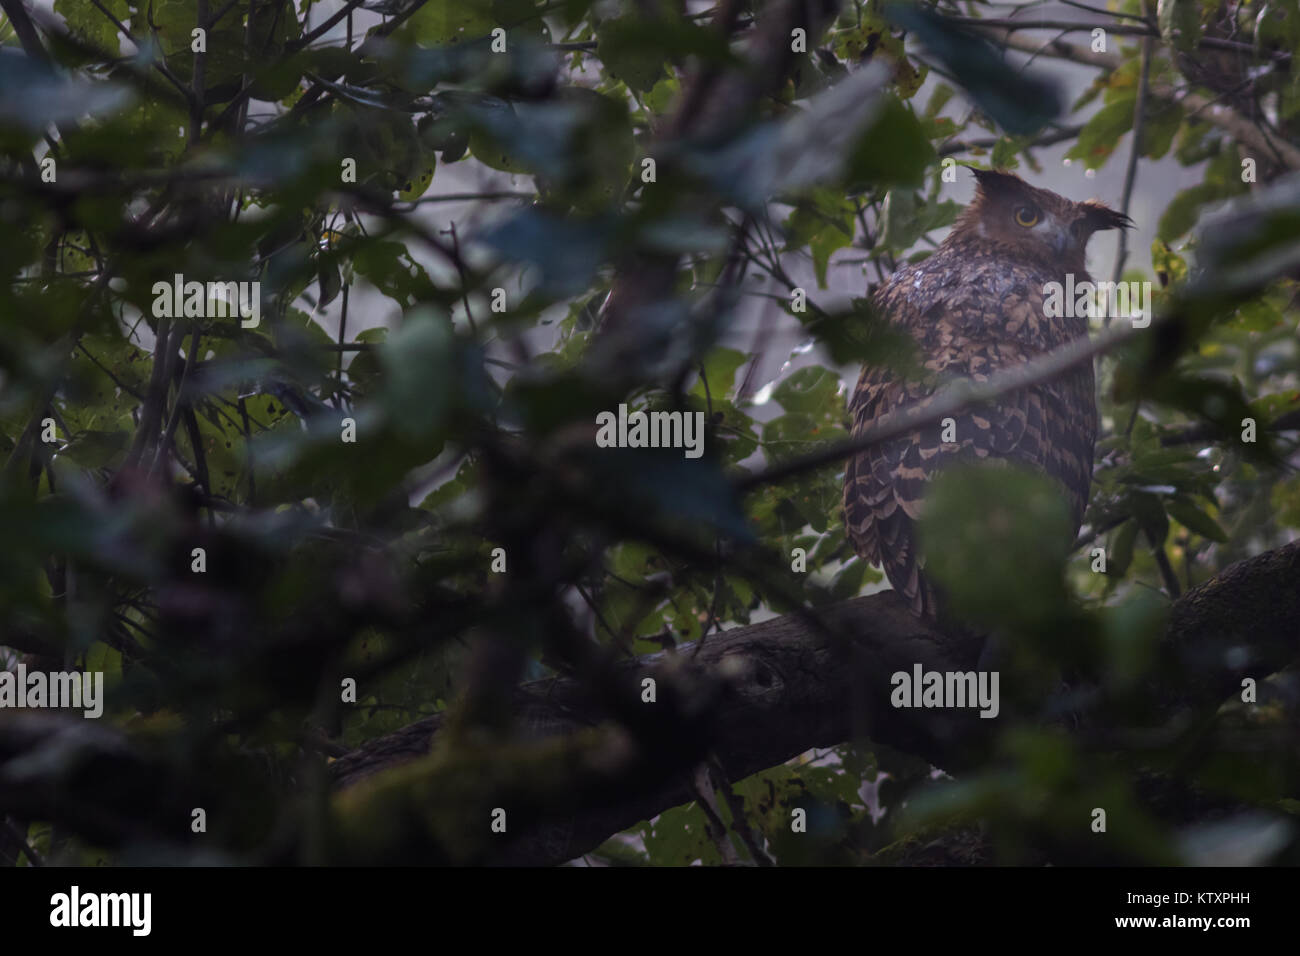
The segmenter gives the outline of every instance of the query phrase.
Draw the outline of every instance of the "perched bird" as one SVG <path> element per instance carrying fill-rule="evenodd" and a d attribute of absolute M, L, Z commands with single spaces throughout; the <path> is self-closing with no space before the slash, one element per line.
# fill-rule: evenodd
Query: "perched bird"
<path fill-rule="evenodd" d="M 882 318 L 916 342 L 920 370 L 907 376 L 887 367 L 865 366 L 850 403 L 854 435 L 860 435 L 885 414 L 923 400 L 946 382 L 963 377 L 979 381 L 1087 334 L 1087 317 L 1050 316 L 1043 306 L 1051 283 L 1090 281 L 1085 268 L 1085 247 L 1095 231 L 1131 226 L 1130 218 L 1096 201 L 1074 202 L 1003 172 L 976 170 L 976 198 L 957 220 L 950 234 L 930 257 L 899 269 L 876 293 L 872 302 Z M 1055 478 L 1065 489 L 1077 530 L 1088 500 L 1097 423 L 1092 364 L 1085 364 L 1047 383 L 1015 391 L 956 414 L 946 430 L 941 421 L 863 450 L 847 462 L 843 503 L 848 533 L 857 552 L 868 562 L 879 564 L 918 617 L 939 617 L 939 602 L 917 549 L 916 526 L 928 482 L 942 468 L 960 460 L 1000 459 L 1021 463 Z"/>

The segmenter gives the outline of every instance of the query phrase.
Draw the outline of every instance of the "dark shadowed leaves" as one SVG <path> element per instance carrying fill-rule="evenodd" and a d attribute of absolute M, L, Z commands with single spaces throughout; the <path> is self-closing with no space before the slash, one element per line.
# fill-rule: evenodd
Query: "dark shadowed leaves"
<path fill-rule="evenodd" d="M 1065 597 L 1062 568 L 1074 535 L 1065 501 L 1059 488 L 1046 477 L 1014 467 L 964 466 L 950 469 L 935 480 L 929 492 L 921 522 L 922 547 L 926 556 L 926 569 L 946 589 L 957 612 L 977 623 L 1042 626 L 1063 612 Z"/>
<path fill-rule="evenodd" d="M 754 209 L 779 192 L 797 192 L 856 170 L 851 163 L 871 124 L 881 117 L 882 103 L 876 97 L 888 74 L 882 65 L 872 63 L 813 98 L 807 108 L 780 122 L 763 123 L 729 144 L 716 148 L 691 150 L 684 155 L 685 165 L 723 195 L 740 205 Z M 917 157 L 914 138 L 901 137 L 902 160 L 885 160 L 881 166 L 897 170 L 899 162 L 918 175 L 912 166 Z M 906 124 L 896 110 L 884 114 L 895 134 Z"/>
<path fill-rule="evenodd" d="M 439 427 L 453 400 L 449 390 L 454 383 L 452 368 L 454 349 L 449 321 L 426 310 L 420 310 L 407 315 L 400 328 L 390 336 L 381 356 L 385 372 L 383 392 L 389 419 L 400 434 L 413 439 L 426 436 Z"/>
<path fill-rule="evenodd" d="M 1167 513 L 1190 531 L 1217 542 L 1225 542 L 1229 539 L 1222 527 L 1193 500 L 1185 496 L 1177 496 L 1166 501 L 1165 506 Z"/>
<path fill-rule="evenodd" d="M 1026 134 L 1036 132 L 1056 118 L 1061 110 L 1061 96 L 1053 84 L 1031 72 L 1019 70 L 1001 56 L 988 41 L 919 5 L 894 4 L 886 12 L 890 18 L 916 35 L 930 53 L 940 60 L 982 110 L 1002 128 L 1013 134 Z"/>
<path fill-rule="evenodd" d="M 584 289 L 609 251 L 609 245 L 614 233 L 614 222 L 603 217 L 585 221 L 555 216 L 537 209 L 527 209 L 482 232 L 477 239 L 504 258 L 533 265 L 540 271 L 540 293 L 555 297 L 574 295 Z"/>
<path fill-rule="evenodd" d="M 1293 174 L 1228 205 L 1204 220 L 1199 231 L 1198 262 L 1203 268 L 1192 281 L 1225 292 L 1254 290 L 1300 263 L 1300 174 Z"/>
<path fill-rule="evenodd" d="M 106 82 L 91 82 L 59 74 L 49 67 L 36 62 L 9 46 L 0 48 L 0 125 L 17 127 L 31 134 L 41 133 L 52 123 L 74 122 L 87 114 L 101 116 L 115 112 L 127 106 L 131 99 L 130 91 L 124 87 Z"/>
<path fill-rule="evenodd" d="M 922 126 L 910 109 L 893 95 L 883 97 L 879 111 L 853 146 L 848 161 L 848 180 L 850 188 L 871 185 L 888 185 L 899 184 L 918 186 L 922 184 L 925 171 L 937 156 Z"/>
<path fill-rule="evenodd" d="M 711 458 L 686 458 L 682 449 L 593 448 L 582 455 L 587 471 L 586 479 L 604 496 L 616 490 L 620 508 L 637 516 L 638 521 L 649 519 L 695 534 L 701 527 L 715 529 L 743 542 L 754 541 L 754 535 L 728 478 Z"/>
<path fill-rule="evenodd" d="M 831 313 L 807 311 L 798 315 L 806 329 L 829 351 L 833 361 L 838 364 L 867 363 L 886 365 L 901 371 L 914 367 L 915 343 L 909 336 L 893 327 L 873 310 L 866 299 L 853 299 L 850 309 Z"/>
<path fill-rule="evenodd" d="M 699 57 L 704 63 L 727 64 L 737 61 L 723 35 L 716 30 L 682 19 L 651 18 L 629 15 L 601 22 L 597 31 L 596 54 L 605 65 L 611 75 L 624 81 L 628 87 L 639 92 L 648 92 L 665 73 L 665 64 L 677 62 L 688 56 Z"/>

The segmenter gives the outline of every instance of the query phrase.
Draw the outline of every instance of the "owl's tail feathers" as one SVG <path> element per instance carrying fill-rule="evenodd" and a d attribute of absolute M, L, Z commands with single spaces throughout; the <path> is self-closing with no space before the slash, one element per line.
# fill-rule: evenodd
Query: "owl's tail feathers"
<path fill-rule="evenodd" d="M 911 498 L 903 499 L 893 485 L 877 480 L 857 456 L 848 461 L 843 501 L 847 534 L 855 550 L 869 564 L 881 566 L 894 589 L 903 597 L 916 617 L 936 621 L 943 620 L 946 602 L 943 593 L 924 572 L 924 561 L 917 547 L 917 531 L 915 517 L 919 514 L 920 490 Z"/>
<path fill-rule="evenodd" d="M 859 456 L 852 456 L 846 464 L 846 473 L 843 489 L 842 499 L 847 535 L 856 552 L 869 564 L 877 565 L 881 563 L 881 557 L 873 525 L 876 519 L 872 505 L 872 486 L 869 481 L 870 473 L 866 468 L 859 469 Z"/>
<path fill-rule="evenodd" d="M 887 575 L 893 585 L 907 600 L 915 616 L 936 621 L 940 616 L 940 596 L 937 588 L 925 573 L 914 555 L 905 555 L 908 559 L 904 565 L 897 568 L 897 578 L 894 568 L 886 568 Z"/>

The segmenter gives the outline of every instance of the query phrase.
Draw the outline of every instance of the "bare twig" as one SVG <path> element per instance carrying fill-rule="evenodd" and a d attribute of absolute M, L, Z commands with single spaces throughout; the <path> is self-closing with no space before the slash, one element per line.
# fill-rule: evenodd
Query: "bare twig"
<path fill-rule="evenodd" d="M 1132 24 L 1106 24 L 1045 19 L 1039 20 L 1023 20 L 1007 18 L 949 17 L 950 22 L 973 28 L 1010 31 L 1021 30 L 1050 30 L 1063 33 L 1070 32 L 1089 32 L 1100 27 L 1112 34 L 1140 37 L 1159 37 L 1159 31 L 1151 26 Z M 1199 39 L 1200 48 L 1227 50 L 1246 54 L 1257 57 L 1265 56 L 1278 62 L 1290 61 L 1290 54 L 1280 52 L 1275 54 L 1264 52 L 1248 43 L 1207 36 Z"/>
<path fill-rule="evenodd" d="M 1231 137 L 1249 148 L 1276 156 L 1280 164 L 1291 170 L 1300 170 L 1300 148 L 1260 127 L 1250 119 L 1225 104 L 1213 102 L 1211 98 L 1195 93 L 1184 93 L 1169 84 L 1150 83 L 1150 96 L 1165 102 L 1180 105 L 1192 112 L 1204 111 L 1206 121 L 1228 133 Z M 1121 67 L 1122 59 L 1111 54 L 1093 52 L 1090 48 L 1058 40 L 1050 42 L 1045 48 L 1035 40 L 1013 36 L 1009 31 L 1001 31 L 995 41 L 1006 48 L 1031 53 L 1041 50 L 1047 55 L 1077 63 L 1113 70 Z"/>
<path fill-rule="evenodd" d="M 40 867 L 46 864 L 41 854 L 32 847 L 25 833 L 10 820 L 7 816 L 4 820 L 4 828 L 9 838 L 15 842 L 22 852 L 26 855 L 31 866 Z"/>
<path fill-rule="evenodd" d="M 365 0 L 348 0 L 343 6 L 310 32 L 286 45 L 287 52 L 293 53 L 305 48 L 351 14 Z M 427 0 L 422 0 L 414 5 L 418 8 L 423 5 Z"/>
<path fill-rule="evenodd" d="M 991 149 L 1000 141 L 1001 137 L 986 137 L 979 139 L 964 141 L 950 140 L 938 148 L 938 156 L 944 157 L 970 151 L 976 149 Z M 1044 147 L 1075 138 L 1083 130 L 1083 124 L 1074 124 L 1049 131 L 1036 138 L 1028 147 Z"/>
<path fill-rule="evenodd" d="M 775 866 L 775 861 L 763 848 L 748 821 L 743 802 L 735 792 L 728 776 L 716 755 L 712 755 L 709 760 L 710 772 L 718 789 L 726 800 L 732 816 L 732 827 L 740 836 L 758 866 Z"/>
<path fill-rule="evenodd" d="M 1175 572 L 1164 549 L 1163 542 L 1157 542 L 1154 536 L 1148 531 L 1147 536 L 1152 548 L 1152 553 L 1170 598 L 1176 599 L 1181 595 L 1181 589 Z"/>
<path fill-rule="evenodd" d="M 696 803 L 704 815 L 709 836 L 717 849 L 724 865 L 731 866 L 740 866 L 742 862 L 727 833 L 727 829 L 717 805 L 708 765 L 702 762 L 695 770 L 692 779 L 692 790 L 696 798 Z"/>
<path fill-rule="evenodd" d="M 1134 111 L 1132 130 L 1132 141 L 1128 159 L 1121 201 L 1120 210 L 1124 215 L 1128 215 L 1132 193 L 1137 171 L 1137 162 L 1142 150 L 1146 105 L 1149 87 L 1149 74 L 1153 40 L 1149 37 L 1142 40 L 1140 78 Z M 1128 231 L 1121 228 L 1112 276 L 1112 282 L 1119 282 L 1128 254 Z M 1105 325 L 1109 326 L 1111 318 L 1108 314 Z"/>

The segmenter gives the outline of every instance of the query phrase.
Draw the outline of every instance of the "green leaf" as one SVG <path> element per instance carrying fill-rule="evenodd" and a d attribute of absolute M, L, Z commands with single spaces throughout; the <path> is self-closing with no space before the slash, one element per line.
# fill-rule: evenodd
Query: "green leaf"
<path fill-rule="evenodd" d="M 953 87 L 946 83 L 940 82 L 935 86 L 924 111 L 923 118 L 927 120 L 935 119 L 943 108 L 952 98 L 955 94 Z"/>
<path fill-rule="evenodd" d="M 1270 504 L 1275 514 L 1276 519 L 1279 525 L 1290 528 L 1300 528 L 1300 476 L 1279 482 L 1274 486 L 1270 498 Z"/>
<path fill-rule="evenodd" d="M 875 56 L 885 55 L 894 64 L 893 87 L 898 96 L 905 100 L 910 98 L 920 89 L 929 71 L 928 66 L 916 67 L 907 56 L 903 37 L 894 33 L 886 21 L 867 10 L 862 10 L 856 24 L 831 32 L 829 47 L 839 60 L 849 64 L 860 63 Z M 932 118 L 940 107 L 934 107 L 936 98 L 932 95 L 926 116 Z M 952 96 L 952 87 L 946 87 L 946 96 Z"/>
<path fill-rule="evenodd" d="M 488 36 L 496 25 L 488 4 L 474 0 L 430 0 L 419 8 L 407 21 L 406 29 L 421 44 L 428 47 L 462 44 Z"/>
<path fill-rule="evenodd" d="M 1136 520 L 1147 537 L 1149 543 L 1156 548 L 1163 548 L 1168 534 L 1168 517 L 1164 505 L 1166 500 L 1150 492 L 1137 491 L 1130 494 L 1130 503 Z"/>
<path fill-rule="evenodd" d="M 1228 540 L 1227 534 L 1215 520 L 1198 507 L 1196 503 L 1183 495 L 1165 500 L 1165 507 L 1168 514 L 1189 530 L 1211 540 L 1222 543 Z"/>
<path fill-rule="evenodd" d="M 1131 564 L 1136 537 L 1139 527 L 1137 521 L 1130 519 L 1119 526 L 1115 531 L 1112 538 L 1108 556 L 1107 569 L 1108 576 L 1121 579 Z"/>
<path fill-rule="evenodd" d="M 317 304 L 318 308 L 322 308 L 334 300 L 342 289 L 341 275 L 337 261 L 332 258 L 321 255 L 318 261 L 318 273 L 317 277 L 320 292 Z"/>
<path fill-rule="evenodd" d="M 894 188 L 886 194 L 882 210 L 883 226 L 881 234 L 881 242 L 890 247 L 902 251 L 911 247 L 923 233 L 923 224 L 918 214 L 919 202 L 918 194 L 912 188 Z"/>
<path fill-rule="evenodd" d="M 718 347 L 711 350 L 703 361 L 704 371 L 704 378 L 698 380 L 692 388 L 691 393 L 702 398 L 706 395 L 705 383 L 707 379 L 707 393 L 715 400 L 728 396 L 734 389 L 736 371 L 751 358 L 744 353 L 734 349 Z"/>
<path fill-rule="evenodd" d="M 813 260 L 815 273 L 819 289 L 826 289 L 827 273 L 830 257 L 837 250 L 851 246 L 853 235 L 845 233 L 837 227 L 829 226 L 819 232 L 810 242 L 810 250 Z"/>
<path fill-rule="evenodd" d="M 1018 137 L 1000 137 L 994 145 L 990 159 L 993 168 L 1001 170 L 1009 170 L 1017 168 L 1019 164 L 1018 155 L 1027 145 L 1026 138 Z"/>
<path fill-rule="evenodd" d="M 1142 156 L 1153 159 L 1160 159 L 1168 153 L 1175 136 L 1183 126 L 1184 110 L 1177 104 L 1160 101 L 1149 101 L 1146 108 L 1142 137 Z"/>
<path fill-rule="evenodd" d="M 1058 486 L 1045 476 L 1016 467 L 966 465 L 946 469 L 930 486 L 920 524 L 922 549 L 926 557 L 926 570 L 945 589 L 957 613 L 977 623 L 1042 627 L 1062 615 L 1066 606 L 1063 567 L 1074 533 L 1068 507 Z"/>
<path fill-rule="evenodd" d="M 918 187 L 923 186 L 925 170 L 935 161 L 936 153 L 924 129 L 910 109 L 894 96 L 884 96 L 878 113 L 865 131 L 859 135 L 848 159 L 848 179 L 851 184 L 889 185 L 900 184 Z"/>
<path fill-rule="evenodd" d="M 649 18 L 634 13 L 600 22 L 596 30 L 596 54 L 612 77 L 623 81 L 629 88 L 641 93 L 648 93 L 665 78 L 665 64 L 678 61 L 690 56 L 711 64 L 734 64 L 736 59 L 722 35 L 713 29 L 681 19 Z"/>
<path fill-rule="evenodd" d="M 1132 127 L 1136 96 L 1122 98 L 1102 106 L 1084 126 L 1075 144 L 1067 153 L 1068 158 L 1082 159 L 1087 169 L 1096 169 L 1102 167 L 1118 145 L 1120 140 Z"/>
<path fill-rule="evenodd" d="M 111 468 L 120 465 L 130 444 L 130 433 L 124 430 L 112 431 L 88 430 L 79 434 L 60 451 L 61 455 L 87 468 Z"/>
<path fill-rule="evenodd" d="M 680 81 L 674 76 L 664 76 L 656 82 L 643 98 L 643 102 L 648 109 L 657 114 L 664 114 L 680 92 Z"/>
<path fill-rule="evenodd" d="M 239 92 L 240 78 L 246 71 L 255 72 L 282 53 L 287 39 L 296 34 L 298 20 L 290 0 L 268 0 L 262 12 L 246 28 L 243 15 L 229 13 L 216 24 L 205 29 L 204 76 L 205 99 L 210 103 L 227 101 Z M 188 82 L 194 71 L 193 32 L 198 26 L 196 7 L 192 0 L 152 0 L 149 18 L 163 49 L 168 67 Z M 255 54 L 246 54 L 249 39 Z"/>
<path fill-rule="evenodd" d="M 1223 190 L 1215 184 L 1199 183 L 1180 192 L 1172 199 L 1160 218 L 1157 229 L 1158 238 L 1167 243 L 1172 241 L 1187 233 L 1195 226 L 1201 207 L 1223 197 Z"/>
<path fill-rule="evenodd" d="M 87 0 L 55 0 L 53 8 L 55 13 L 62 17 L 70 32 L 82 39 L 111 54 L 117 54 L 119 50 L 119 31 L 106 14 Z M 119 21 L 124 23 L 132 17 L 126 0 L 100 0 L 100 6 Z"/>
<path fill-rule="evenodd" d="M 423 267 L 411 259 L 406 247 L 400 242 L 384 240 L 370 240 L 349 247 L 354 273 L 364 278 L 405 309 L 421 302 L 437 301 L 438 294 Z"/>
<path fill-rule="evenodd" d="M 450 405 L 451 365 L 453 349 L 450 322 L 429 310 L 421 310 L 407 315 L 399 329 L 390 336 L 381 354 L 386 374 L 384 396 L 389 419 L 400 433 L 414 439 L 426 437 L 439 428 Z"/>
<path fill-rule="evenodd" d="M 1161 287 L 1177 285 L 1187 278 L 1188 270 L 1186 262 L 1183 257 L 1172 251 L 1166 242 L 1160 238 L 1152 241 L 1151 250 L 1152 264 Z"/>
<path fill-rule="evenodd" d="M 1198 47 L 1201 33 L 1200 14 L 1201 0 L 1159 0 L 1157 10 L 1157 21 L 1162 39 L 1168 44 L 1183 52 L 1194 51 Z"/>
<path fill-rule="evenodd" d="M 488 36 L 496 26 L 506 30 L 508 52 L 518 40 L 550 41 L 549 30 L 532 0 L 429 0 L 418 8 L 403 27 L 405 32 L 426 48 L 465 44 Z"/>
<path fill-rule="evenodd" d="M 813 366 L 797 370 L 777 386 L 771 396 L 788 412 L 824 415 L 830 410 L 840 389 L 839 376 L 827 369 Z"/>
<path fill-rule="evenodd" d="M 398 198 L 407 201 L 413 201 L 423 196 L 432 182 L 436 168 L 436 154 L 431 150 L 421 150 L 416 170 L 405 183 L 399 183 Z"/>
<path fill-rule="evenodd" d="M 1242 304 L 1237 310 L 1232 326 L 1249 332 L 1261 332 L 1276 328 L 1286 321 L 1282 311 L 1270 303 L 1262 299 L 1254 299 Z"/>

